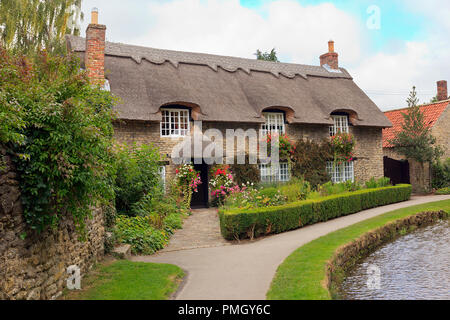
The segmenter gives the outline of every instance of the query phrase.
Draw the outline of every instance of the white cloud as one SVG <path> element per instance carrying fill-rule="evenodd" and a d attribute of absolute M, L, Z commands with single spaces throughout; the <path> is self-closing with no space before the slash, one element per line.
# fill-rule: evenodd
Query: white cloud
<path fill-rule="evenodd" d="M 293 62 L 302 63 L 318 63 L 318 56 L 327 50 L 327 41 L 332 37 L 336 42 L 336 47 L 347 52 L 346 59 L 350 60 L 358 57 L 360 53 L 360 48 L 358 44 L 360 39 L 358 24 L 354 18 L 330 4 L 324 4 L 316 6 L 302 7 L 298 2 L 291 0 L 285 0 L 273 2 L 264 7 L 264 18 L 254 10 L 242 7 L 237 0 L 177 0 L 168 2 L 153 2 L 149 5 L 148 12 L 153 25 L 145 34 L 132 40 L 136 43 L 143 45 L 180 50 L 221 54 L 252 58 L 256 49 L 269 50 L 275 46 L 280 54 Z"/>
<path fill-rule="evenodd" d="M 449 47 L 447 38 L 450 31 L 450 24 L 446 10 L 435 10 L 440 6 L 449 6 L 448 1 L 432 0 L 433 6 L 421 5 L 419 0 L 415 0 L 418 6 L 413 10 L 421 10 L 436 23 L 424 32 L 431 33 L 423 42 L 403 41 L 392 50 L 376 53 L 369 51 L 371 35 L 364 22 L 357 17 L 339 9 L 329 3 L 305 6 L 294 0 L 280 0 L 268 3 L 257 11 L 241 6 L 238 0 L 174 0 L 170 1 L 154 0 L 131 0 L 127 1 L 111 0 L 84 0 L 83 11 L 87 14 L 85 26 L 89 19 L 89 10 L 94 6 L 100 8 L 100 22 L 108 25 L 107 38 L 111 41 L 128 43 L 167 49 L 211 53 L 252 58 L 256 49 L 269 50 L 275 46 L 282 61 L 309 64 L 319 64 L 319 55 L 327 51 L 327 42 L 331 37 L 336 43 L 336 50 L 340 55 L 340 65 L 348 69 L 357 82 L 382 109 L 404 106 L 406 97 L 412 86 L 416 85 L 419 92 L 428 93 L 421 97 L 421 101 L 429 101 L 434 93 L 436 80 L 446 79 L 450 74 Z"/>

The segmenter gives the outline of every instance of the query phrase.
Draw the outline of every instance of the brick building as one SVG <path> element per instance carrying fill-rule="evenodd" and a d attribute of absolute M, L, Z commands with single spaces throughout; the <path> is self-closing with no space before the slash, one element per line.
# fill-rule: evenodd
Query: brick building
<path fill-rule="evenodd" d="M 304 139 L 321 140 L 338 131 L 352 132 L 357 140 L 355 161 L 330 169 L 334 181 L 356 180 L 364 181 L 372 177 L 383 177 L 382 129 L 391 126 L 389 120 L 355 83 L 349 73 L 338 65 L 338 55 L 334 50 L 334 43 L 330 40 L 328 52 L 320 57 L 320 66 L 280 63 L 214 55 L 174 51 L 105 42 L 106 27 L 98 24 L 97 12 L 93 12 L 92 23 L 87 27 L 86 38 L 67 36 L 68 48 L 81 56 L 89 75 L 98 83 L 102 83 L 121 99 L 116 108 L 120 121 L 115 124 L 116 140 L 123 142 L 152 143 L 159 148 L 164 165 L 161 170 L 167 181 L 174 173 L 174 164 L 170 157 L 173 147 L 191 135 L 197 122 L 202 124 L 202 131 L 213 128 L 223 133 L 228 129 L 249 129 L 284 132 L 293 140 Z M 281 163 L 277 170 L 261 170 L 262 180 L 289 180 L 288 163 Z M 207 165 L 198 167 L 207 180 Z"/>
<path fill-rule="evenodd" d="M 409 175 L 409 181 L 413 186 L 413 190 L 417 192 L 427 191 L 430 187 L 431 181 L 431 172 L 430 166 L 427 162 L 423 167 L 419 164 L 410 159 L 405 159 L 405 157 L 397 153 L 395 149 L 390 145 L 389 141 L 395 137 L 396 132 L 401 131 L 404 120 L 403 114 L 408 113 L 408 108 L 401 108 L 403 109 L 392 110 L 384 113 L 394 126 L 383 130 L 383 152 L 386 162 L 395 164 L 392 160 L 403 162 L 403 165 L 410 168 L 406 168 L 406 177 L 396 177 L 396 179 L 405 179 L 398 182 L 408 182 Z M 444 151 L 442 160 L 450 158 L 450 102 L 447 89 L 447 81 L 442 80 L 437 82 L 437 102 L 423 105 L 420 106 L 420 110 L 424 115 L 424 119 L 431 129 L 431 132 L 436 139 L 438 144 Z M 386 175 L 390 176 L 390 174 L 386 172 Z M 401 166 L 400 162 L 398 165 Z"/>

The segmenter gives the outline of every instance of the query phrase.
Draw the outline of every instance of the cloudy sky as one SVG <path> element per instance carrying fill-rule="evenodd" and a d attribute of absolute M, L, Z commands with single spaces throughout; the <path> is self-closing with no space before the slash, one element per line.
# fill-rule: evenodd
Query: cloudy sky
<path fill-rule="evenodd" d="M 407 95 L 414 84 L 417 88 L 421 102 L 428 102 L 436 93 L 436 80 L 450 80 L 450 44 L 447 37 L 450 32 L 450 0 L 361 0 L 357 1 L 339 0 L 332 1 L 316 0 L 104 0 L 84 0 L 82 9 L 85 14 L 84 31 L 89 21 L 91 8 L 98 7 L 100 14 L 99 22 L 107 25 L 107 40 L 166 49 L 210 53 L 252 58 L 257 48 L 267 52 L 275 46 L 281 61 L 286 62 L 319 65 L 319 55 L 326 52 L 328 40 L 334 39 L 336 51 L 340 54 L 340 66 L 347 68 L 357 83 L 375 102 L 383 110 L 404 107 Z"/>

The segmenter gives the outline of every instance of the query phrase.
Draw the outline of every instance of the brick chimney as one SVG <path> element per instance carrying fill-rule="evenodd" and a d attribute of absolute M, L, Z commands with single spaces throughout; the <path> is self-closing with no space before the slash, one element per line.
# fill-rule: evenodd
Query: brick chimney
<path fill-rule="evenodd" d="M 91 22 L 87 28 L 86 33 L 86 41 L 85 64 L 88 76 L 93 84 L 103 86 L 105 79 L 105 62 L 104 64 L 105 56 L 105 42 L 106 26 L 98 24 L 98 9 L 93 7 L 91 14 Z"/>
<path fill-rule="evenodd" d="M 437 100 L 440 101 L 446 100 L 448 99 L 447 82 L 448 81 L 442 80 L 437 82 Z"/>
<path fill-rule="evenodd" d="M 325 65 L 326 64 L 332 69 L 337 69 L 339 68 L 338 61 L 338 55 L 334 50 L 334 41 L 330 40 L 328 43 L 328 53 L 326 53 L 320 56 L 320 62 L 321 66 Z"/>

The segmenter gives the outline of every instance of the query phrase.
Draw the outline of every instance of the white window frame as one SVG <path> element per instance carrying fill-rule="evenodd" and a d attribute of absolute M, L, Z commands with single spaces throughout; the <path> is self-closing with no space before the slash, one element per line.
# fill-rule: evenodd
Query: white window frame
<path fill-rule="evenodd" d="M 265 119 L 265 123 L 261 125 L 261 131 L 263 135 L 270 133 L 268 132 L 273 133 L 284 134 L 285 132 L 285 124 L 284 113 L 282 112 L 263 112 L 262 115 L 263 115 Z"/>
<path fill-rule="evenodd" d="M 338 132 L 343 133 L 349 133 L 349 120 L 347 115 L 333 115 L 331 116 L 334 122 L 334 125 L 329 127 L 330 132 L 330 136 L 335 136 Z"/>
<path fill-rule="evenodd" d="M 277 165 L 267 164 L 260 164 L 259 166 L 260 174 L 260 178 L 261 182 L 269 183 L 276 182 L 287 182 L 291 179 L 289 163 L 287 162 L 281 162 Z"/>
<path fill-rule="evenodd" d="M 327 164 L 327 171 L 328 173 L 331 177 L 331 181 L 334 183 L 340 183 L 348 181 L 350 181 L 354 182 L 354 162 L 352 161 L 348 162 L 344 162 L 340 164 L 336 164 L 332 161 L 328 161 Z"/>
<path fill-rule="evenodd" d="M 189 109 L 177 109 L 167 108 L 165 109 L 161 109 L 162 119 L 160 125 L 160 137 L 184 137 L 190 135 L 190 128 Z M 186 124 L 186 128 L 181 128 L 182 124 Z M 185 121 L 184 123 L 181 122 Z"/>

